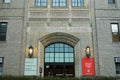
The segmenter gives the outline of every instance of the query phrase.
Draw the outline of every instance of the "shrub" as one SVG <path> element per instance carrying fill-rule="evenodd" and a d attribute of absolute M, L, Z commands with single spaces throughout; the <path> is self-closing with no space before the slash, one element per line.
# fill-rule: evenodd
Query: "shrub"
<path fill-rule="evenodd" d="M 79 79 L 84 80 L 116 80 L 115 77 L 110 77 L 100 76 L 97 76 L 93 77 L 82 77 Z"/>
<path fill-rule="evenodd" d="M 65 77 L 67 78 L 59 77 L 45 77 L 40 79 L 40 77 L 36 76 L 0 76 L 0 80 L 118 80 L 114 77 L 109 77 L 101 76 L 89 77 L 85 77 L 75 78 L 71 78 Z"/>

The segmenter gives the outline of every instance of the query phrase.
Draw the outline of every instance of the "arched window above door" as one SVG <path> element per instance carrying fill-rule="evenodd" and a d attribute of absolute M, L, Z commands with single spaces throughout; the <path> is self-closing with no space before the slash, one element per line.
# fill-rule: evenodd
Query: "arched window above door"
<path fill-rule="evenodd" d="M 50 63 L 55 62 L 57 63 L 60 62 L 62 63 L 63 62 L 68 62 L 66 63 L 73 62 L 74 62 L 74 48 L 71 46 L 67 44 L 63 43 L 55 43 L 48 45 L 45 49 L 45 62 L 52 62 Z"/>

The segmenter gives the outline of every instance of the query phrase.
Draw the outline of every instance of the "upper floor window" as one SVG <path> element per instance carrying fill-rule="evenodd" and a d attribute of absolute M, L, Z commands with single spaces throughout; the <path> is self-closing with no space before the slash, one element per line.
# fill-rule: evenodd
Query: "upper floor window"
<path fill-rule="evenodd" d="M 115 3 L 115 0 L 108 0 L 108 3 L 111 4 Z"/>
<path fill-rule="evenodd" d="M 66 7 L 67 3 L 67 1 L 65 0 L 52 0 L 52 6 L 55 7 Z"/>
<path fill-rule="evenodd" d="M 71 4 L 72 4 L 73 7 L 83 7 L 84 5 L 84 0 L 72 0 Z"/>
<path fill-rule="evenodd" d="M 119 41 L 119 24 L 117 23 L 111 23 L 112 35 L 112 40 L 115 41 Z"/>
<path fill-rule="evenodd" d="M 6 3 L 10 3 L 12 1 L 10 0 L 3 0 L 5 4 Z"/>
<path fill-rule="evenodd" d="M 7 22 L 0 22 L 0 41 L 5 41 L 6 39 L 7 26 Z"/>
<path fill-rule="evenodd" d="M 35 6 L 37 6 L 46 7 L 47 5 L 47 0 L 35 0 Z"/>

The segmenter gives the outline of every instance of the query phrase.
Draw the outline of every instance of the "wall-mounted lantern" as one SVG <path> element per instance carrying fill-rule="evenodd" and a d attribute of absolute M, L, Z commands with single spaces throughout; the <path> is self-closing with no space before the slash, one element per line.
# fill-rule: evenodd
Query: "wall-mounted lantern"
<path fill-rule="evenodd" d="M 34 50 L 32 46 L 29 46 L 28 56 L 31 58 L 33 57 L 33 54 Z"/>
<path fill-rule="evenodd" d="M 90 47 L 88 45 L 85 50 L 86 57 L 89 58 L 90 58 L 91 54 L 90 51 Z"/>

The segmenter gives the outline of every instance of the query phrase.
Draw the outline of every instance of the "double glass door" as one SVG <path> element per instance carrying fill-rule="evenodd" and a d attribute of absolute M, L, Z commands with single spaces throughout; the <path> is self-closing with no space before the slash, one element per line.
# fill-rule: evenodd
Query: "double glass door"
<path fill-rule="evenodd" d="M 64 77 L 74 77 L 74 63 L 51 63 L 53 64 L 49 63 L 46 63 L 45 66 L 45 76 L 51 76 Z"/>

